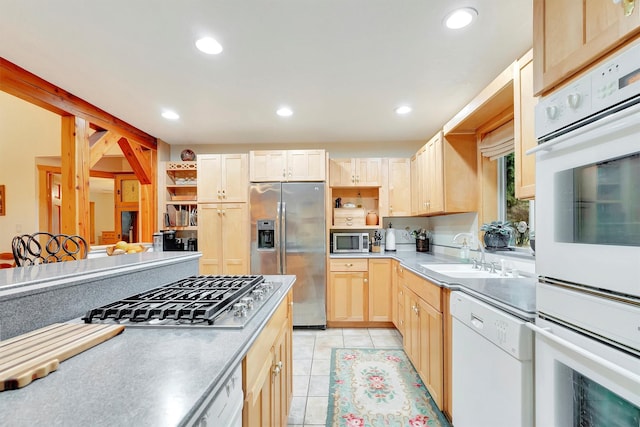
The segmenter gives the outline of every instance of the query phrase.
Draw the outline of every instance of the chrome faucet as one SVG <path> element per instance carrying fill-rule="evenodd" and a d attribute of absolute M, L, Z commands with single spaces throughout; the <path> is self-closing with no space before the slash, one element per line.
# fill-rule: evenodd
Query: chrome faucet
<path fill-rule="evenodd" d="M 484 247 L 481 242 L 479 236 L 479 232 L 476 236 L 477 245 L 481 252 L 481 258 L 478 264 L 474 263 L 474 268 L 479 268 L 480 270 L 484 270 L 486 266 L 485 259 L 485 254 Z M 456 234 L 453 238 L 453 243 L 458 243 L 459 237 L 466 236 L 469 240 L 469 244 L 471 245 L 474 238 L 473 234 L 464 232 Z"/>

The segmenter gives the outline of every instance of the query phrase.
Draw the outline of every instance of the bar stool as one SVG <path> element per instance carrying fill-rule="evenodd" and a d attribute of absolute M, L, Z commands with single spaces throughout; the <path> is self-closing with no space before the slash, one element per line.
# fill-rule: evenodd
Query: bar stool
<path fill-rule="evenodd" d="M 44 232 L 38 232 L 31 235 L 27 234 L 15 236 L 12 241 L 12 246 L 13 256 L 17 266 L 25 266 L 81 259 L 86 258 L 88 250 L 88 246 L 84 238 L 77 235 L 55 234 Z"/>

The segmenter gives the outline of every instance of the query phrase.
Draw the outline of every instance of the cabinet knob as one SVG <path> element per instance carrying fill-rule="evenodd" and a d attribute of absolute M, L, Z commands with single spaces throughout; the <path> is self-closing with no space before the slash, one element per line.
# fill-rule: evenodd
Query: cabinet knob
<path fill-rule="evenodd" d="M 364 278 L 363 282 L 366 283 L 368 283 L 368 279 L 366 278 Z"/>
<path fill-rule="evenodd" d="M 345 266 L 347 267 L 351 267 L 354 265 L 351 263 L 345 263 Z"/>
<path fill-rule="evenodd" d="M 357 182 L 355 181 L 355 177 L 353 174 L 351 178 L 352 183 L 353 183 Z"/>
<path fill-rule="evenodd" d="M 226 190 L 223 189 L 222 192 L 222 198 L 226 198 Z"/>
<path fill-rule="evenodd" d="M 346 225 L 349 226 L 353 225 L 353 223 L 351 222 L 347 222 Z"/>

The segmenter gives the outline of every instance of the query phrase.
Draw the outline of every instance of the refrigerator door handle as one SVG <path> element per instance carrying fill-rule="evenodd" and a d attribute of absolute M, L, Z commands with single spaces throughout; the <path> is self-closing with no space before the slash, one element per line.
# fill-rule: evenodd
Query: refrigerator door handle
<path fill-rule="evenodd" d="M 287 274 L 286 255 L 286 202 L 282 202 L 282 221 L 281 226 L 282 230 L 281 243 L 280 247 L 282 253 L 281 257 L 281 261 L 282 267 L 281 274 Z"/>
<path fill-rule="evenodd" d="M 281 202 L 277 202 L 276 218 L 275 225 L 275 245 L 276 251 L 275 249 L 276 255 L 276 268 L 277 274 L 282 274 L 282 270 L 281 265 L 282 261 L 281 252 Z"/>

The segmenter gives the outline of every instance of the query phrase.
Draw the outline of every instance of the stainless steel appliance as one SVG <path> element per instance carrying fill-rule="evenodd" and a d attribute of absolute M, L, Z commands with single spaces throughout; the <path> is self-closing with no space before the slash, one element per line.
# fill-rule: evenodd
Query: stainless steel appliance
<path fill-rule="evenodd" d="M 287 274 L 296 275 L 297 279 L 293 289 L 293 327 L 326 327 L 326 254 L 325 187 L 324 183 L 304 182 L 300 183 L 253 183 L 250 188 L 251 230 L 251 274 Z"/>
<path fill-rule="evenodd" d="M 333 249 L 331 250 L 335 253 L 356 253 L 369 252 L 369 233 L 332 233 Z"/>
<path fill-rule="evenodd" d="M 605 60 L 582 77 L 555 93 L 541 100 L 536 109 L 536 129 L 539 145 L 532 150 L 536 153 L 536 271 L 539 275 L 536 300 L 538 316 L 532 328 L 535 332 L 536 424 L 557 426 L 610 425 L 640 426 L 640 190 L 640 44 L 635 44 L 613 57 Z"/>
<path fill-rule="evenodd" d="M 192 276 L 88 311 L 82 319 L 87 323 L 123 324 L 127 326 L 179 326 L 233 328 L 242 328 L 277 291 L 282 284 L 275 282 L 266 282 L 262 276 L 254 275 L 242 276 Z"/>

